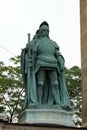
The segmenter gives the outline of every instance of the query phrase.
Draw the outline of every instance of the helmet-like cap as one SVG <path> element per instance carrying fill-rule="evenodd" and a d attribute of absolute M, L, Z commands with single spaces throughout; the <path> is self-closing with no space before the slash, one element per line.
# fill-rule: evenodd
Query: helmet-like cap
<path fill-rule="evenodd" d="M 49 28 L 49 24 L 45 21 L 41 23 L 39 27 L 39 28 L 43 26 L 44 25 L 48 26 Z"/>

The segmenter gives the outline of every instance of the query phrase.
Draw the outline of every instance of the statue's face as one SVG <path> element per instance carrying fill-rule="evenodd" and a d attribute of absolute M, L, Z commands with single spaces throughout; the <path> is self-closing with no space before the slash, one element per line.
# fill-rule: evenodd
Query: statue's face
<path fill-rule="evenodd" d="M 40 27 L 40 34 L 42 37 L 46 37 L 44 36 L 49 37 L 49 27 L 45 25 L 44 25 Z"/>

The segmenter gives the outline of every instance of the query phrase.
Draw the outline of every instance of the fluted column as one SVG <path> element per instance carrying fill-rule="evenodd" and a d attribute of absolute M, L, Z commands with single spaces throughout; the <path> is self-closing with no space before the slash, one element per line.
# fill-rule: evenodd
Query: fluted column
<path fill-rule="evenodd" d="M 83 125 L 86 125 L 87 127 L 87 0 L 80 0 L 80 20 L 81 34 L 81 63 L 82 77 L 82 100 L 83 98 L 82 105 L 82 113 Z"/>

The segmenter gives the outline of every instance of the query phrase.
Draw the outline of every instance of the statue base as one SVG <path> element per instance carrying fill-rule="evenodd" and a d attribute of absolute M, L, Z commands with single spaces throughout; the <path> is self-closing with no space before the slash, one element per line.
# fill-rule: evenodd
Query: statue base
<path fill-rule="evenodd" d="M 71 111 L 60 110 L 50 109 L 28 109 L 24 110 L 19 116 L 18 119 L 19 119 L 18 123 L 23 124 L 54 124 L 68 126 L 74 126 L 73 119 L 72 120 L 73 112 Z"/>

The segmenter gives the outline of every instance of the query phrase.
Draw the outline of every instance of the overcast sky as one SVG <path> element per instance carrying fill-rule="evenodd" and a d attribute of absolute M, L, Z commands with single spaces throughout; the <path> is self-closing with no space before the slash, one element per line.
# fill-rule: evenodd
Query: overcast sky
<path fill-rule="evenodd" d="M 10 58 L 20 54 L 21 53 L 21 49 L 24 48 L 27 42 L 27 34 L 30 33 L 32 38 L 39 26 L 44 20 L 48 22 L 50 27 L 50 38 L 58 43 L 59 47 L 60 47 L 60 51 L 63 55 L 65 58 L 65 64 L 67 68 L 71 67 L 75 65 L 80 66 L 81 62 L 80 57 L 80 18 L 79 0 L 0 0 L 0 61 L 4 61 L 6 64 L 10 64 L 9 59 Z"/>

